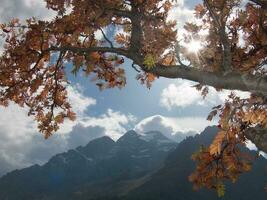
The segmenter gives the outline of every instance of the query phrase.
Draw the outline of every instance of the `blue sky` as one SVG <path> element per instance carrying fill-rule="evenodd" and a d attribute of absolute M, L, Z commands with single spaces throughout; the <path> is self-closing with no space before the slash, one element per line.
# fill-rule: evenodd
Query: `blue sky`
<path fill-rule="evenodd" d="M 68 77 L 72 83 L 68 89 L 70 98 L 78 117 L 75 122 L 66 122 L 62 127 L 59 132 L 48 140 L 44 140 L 41 134 L 38 133 L 35 123 L 32 118 L 27 117 L 27 109 L 19 107 L 11 103 L 8 108 L 0 108 L 0 176 L 5 173 L 11 170 L 28 166 L 37 163 L 41 164 L 48 160 L 52 155 L 87 143 L 93 138 L 105 135 L 109 136 L 116 140 L 129 129 L 134 129 L 139 132 L 143 132 L 155 129 L 160 130 L 167 135 L 186 132 L 192 130 L 198 132 L 202 131 L 207 126 L 217 122 L 207 122 L 206 117 L 212 107 L 223 102 L 228 92 L 217 93 L 213 88 L 205 101 L 202 99 L 196 90 L 191 86 L 196 84 L 188 81 L 161 78 L 156 81 L 150 90 L 135 80 L 136 72 L 130 67 L 131 61 L 126 60 L 125 67 L 127 75 L 127 84 L 125 88 L 121 89 L 110 89 L 101 91 L 87 78 L 81 75 Z M 53 12 L 45 10 L 45 4 L 40 0 L 1 0 L 0 15 L 0 22 L 4 22 L 9 20 L 13 17 L 26 18 L 33 16 L 44 19 L 48 19 L 53 16 Z M 186 1 L 180 0 L 177 7 L 170 13 L 170 18 L 179 20 L 177 27 L 181 28 L 184 21 L 192 19 L 193 13 L 192 9 L 198 0 Z"/>

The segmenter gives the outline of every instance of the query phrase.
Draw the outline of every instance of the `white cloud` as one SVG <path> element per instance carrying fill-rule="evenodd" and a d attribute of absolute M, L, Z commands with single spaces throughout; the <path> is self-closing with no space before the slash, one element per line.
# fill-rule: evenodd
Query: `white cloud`
<path fill-rule="evenodd" d="M 24 133 L 31 133 L 35 131 L 36 127 L 34 123 L 32 123 L 33 119 L 34 118 L 27 117 L 27 113 L 26 109 L 20 107 L 12 103 L 7 107 L 0 107 L 0 127 L 1 132 L 6 132 L 5 138 L 10 140 L 14 139 L 15 141 L 13 142 L 17 142 L 23 139 L 27 139 L 28 134 L 24 136 Z"/>
<path fill-rule="evenodd" d="M 85 127 L 81 124 L 77 124 L 77 125 L 73 127 L 72 131 L 69 133 L 67 138 L 68 148 L 71 149 L 75 148 L 79 146 L 85 146 L 90 141 L 94 139 L 105 135 L 105 130 L 103 127 L 97 126 L 89 126 Z"/>
<path fill-rule="evenodd" d="M 125 127 L 130 123 L 134 122 L 136 120 L 134 116 L 130 114 L 126 115 L 119 112 L 113 111 L 112 109 L 108 109 L 106 113 L 98 117 L 86 117 L 80 122 L 83 126 L 87 127 L 88 126 L 97 126 L 101 127 L 105 129 L 106 135 L 110 136 L 112 139 L 116 140 L 123 134 L 127 131 Z"/>
<path fill-rule="evenodd" d="M 190 83 L 186 82 L 184 82 L 179 85 L 171 84 L 166 88 L 162 91 L 161 97 L 160 101 L 161 105 L 165 106 L 166 108 L 170 109 L 175 106 L 180 107 L 185 107 L 190 105 L 194 103 L 199 100 L 199 95 L 197 91 L 193 88 L 191 87 Z"/>
<path fill-rule="evenodd" d="M 93 106 L 97 104 L 96 99 L 89 97 L 85 96 L 83 93 L 83 89 L 80 85 L 76 84 L 75 86 L 68 86 L 67 89 L 68 94 L 68 98 L 73 110 L 76 114 L 77 118 L 75 121 L 71 121 L 67 119 L 65 120 L 63 124 L 61 124 L 58 133 L 63 134 L 67 134 L 71 131 L 73 127 L 81 122 L 87 114 L 86 113 L 86 112 L 90 106 Z"/>
<path fill-rule="evenodd" d="M 169 11 L 168 16 L 168 20 L 176 20 L 177 22 L 177 26 L 175 27 L 179 30 L 182 29 L 185 22 L 192 21 L 194 17 L 194 10 L 192 10 L 186 7 L 183 0 L 179 1 L 178 1 L 176 5 Z"/>
<path fill-rule="evenodd" d="M 68 135 L 70 131 L 72 131 L 75 126 L 83 126 L 84 128 L 93 127 L 100 127 L 104 130 L 105 134 L 111 137 L 112 139 L 117 140 L 121 135 L 127 131 L 125 127 L 130 123 L 134 122 L 136 120 L 134 116 L 130 114 L 124 114 L 120 112 L 109 109 L 103 114 L 99 116 L 91 116 L 86 113 L 87 108 L 96 104 L 96 100 L 92 98 L 84 96 L 82 90 L 81 86 L 77 86 L 68 88 L 69 99 L 74 111 L 77 115 L 77 120 L 73 121 L 66 120 L 66 123 L 62 124 L 59 132 Z"/>
<path fill-rule="evenodd" d="M 45 1 L 41 0 L 11 0 L 13 1 L 7 0 L 1 0 L 0 15 L 0 21 L 2 22 L 6 22 L 14 18 L 26 19 L 34 16 L 39 19 L 46 19 L 44 20 L 51 19 L 55 14 L 55 12 L 46 8 L 46 4 Z"/>
<path fill-rule="evenodd" d="M 27 113 L 25 109 L 21 108 L 14 104 L 10 104 L 8 108 L 0 107 L 0 156 L 1 170 L 5 170 L 1 168 L 8 168 L 11 166 L 18 167 L 20 162 L 24 166 L 23 155 L 23 148 L 27 148 L 29 146 L 24 146 L 31 138 L 36 129 L 35 124 L 31 122 L 33 119 L 26 117 Z M 22 147 L 20 148 L 17 147 Z"/>
<path fill-rule="evenodd" d="M 26 108 L 20 107 L 12 102 L 8 107 L 0 107 L 0 155 L 1 171 L 4 168 L 10 168 L 10 169 L 23 167 L 34 163 L 38 163 L 43 160 L 43 157 L 47 158 L 46 154 L 50 156 L 56 153 L 62 151 L 67 145 L 66 138 L 63 134 L 57 133 L 50 139 L 46 141 L 40 133 L 38 133 L 37 126 L 33 118 L 34 117 L 28 117 Z M 74 105 L 74 109 L 78 114 L 78 116 L 83 116 L 86 109 L 90 106 L 95 104 L 97 102 L 93 99 L 82 95 L 76 87 L 68 87 L 70 102 Z M 68 125 L 71 127 L 73 125 Z"/>
<path fill-rule="evenodd" d="M 8 107 L 0 107 L 0 176 L 6 172 L 14 169 L 26 167 L 36 163 L 41 164 L 47 161 L 52 156 L 56 154 L 81 145 L 85 145 L 94 138 L 106 135 L 116 139 L 123 134 L 126 130 L 125 126 L 136 119 L 131 115 L 125 115 L 119 112 L 116 112 L 110 109 L 104 114 L 98 117 L 89 117 L 86 113 L 89 107 L 96 104 L 96 100 L 84 95 L 80 86 L 77 85 L 72 87 L 68 87 L 69 100 L 73 106 L 74 111 L 77 113 L 77 120 L 73 122 L 66 120 L 60 130 L 47 140 L 44 140 L 43 136 L 38 132 L 36 124 L 33 118 L 27 116 L 27 109 L 11 103 Z"/>
<path fill-rule="evenodd" d="M 203 131 L 207 126 L 214 125 L 214 122 L 207 121 L 205 118 L 197 117 L 167 117 L 160 115 L 155 115 L 146 118 L 142 120 L 135 126 L 135 130 L 141 133 L 143 133 L 149 131 L 158 130 L 160 131 L 166 135 L 173 135 L 177 133 L 177 132 L 182 133 L 191 132 L 189 131 L 194 131 L 199 133 Z"/>
<path fill-rule="evenodd" d="M 84 113 L 89 106 L 97 105 L 96 104 L 96 100 L 90 97 L 87 97 L 82 94 L 82 90 L 80 86 L 78 85 L 79 86 L 72 87 L 68 87 L 67 89 L 69 100 L 72 106 L 74 111 L 80 116 L 84 115 Z"/>
<path fill-rule="evenodd" d="M 143 133 L 151 131 L 159 131 L 164 134 L 169 136 L 174 134 L 175 130 L 174 131 L 175 127 L 173 124 L 168 123 L 168 120 L 162 116 L 160 115 L 156 115 L 144 119 L 139 122 L 135 127 L 135 130 L 140 133 Z"/>
<path fill-rule="evenodd" d="M 231 92 L 231 91 L 227 90 L 224 90 L 220 92 L 217 92 L 213 87 L 209 87 L 209 93 L 205 99 L 201 96 L 199 91 L 197 91 L 193 86 L 197 84 L 195 83 L 190 81 L 182 80 L 177 82 L 176 84 L 171 84 L 166 88 L 162 91 L 161 95 L 160 104 L 170 110 L 175 107 L 179 107 L 183 108 L 195 105 L 202 106 L 214 106 L 223 103 L 224 101 Z M 246 98 L 249 97 L 249 92 L 233 91 L 234 93 L 242 98 Z"/>

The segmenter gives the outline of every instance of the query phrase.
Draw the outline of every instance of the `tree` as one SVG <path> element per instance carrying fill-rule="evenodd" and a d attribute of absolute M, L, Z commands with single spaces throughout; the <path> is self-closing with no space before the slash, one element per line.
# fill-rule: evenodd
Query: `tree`
<path fill-rule="evenodd" d="M 97 1 L 87 0 L 45 0 L 48 8 L 57 12 L 57 16 L 52 21 L 43 21 L 32 18 L 23 23 L 17 18 L 6 24 L 1 24 L 2 36 L 5 40 L 4 51 L 0 59 L 0 104 L 7 107 L 9 100 L 29 108 L 29 115 L 33 115 L 38 123 L 39 130 L 48 138 L 57 130 L 66 117 L 74 121 L 75 116 L 68 101 L 66 88 L 69 84 L 65 72 L 65 64 L 70 61 L 73 65 L 73 74 L 81 71 L 88 75 L 95 76 L 96 84 L 100 89 L 118 87 L 123 87 L 126 82 L 123 66 L 125 56 L 133 62 L 132 67 L 138 72 L 137 79 L 148 86 L 158 77 L 179 78 L 195 81 L 199 83 L 196 87 L 204 97 L 208 94 L 208 85 L 216 88 L 219 92 L 223 89 L 247 91 L 251 93 L 250 99 L 242 99 L 232 93 L 223 105 L 216 106 L 207 118 L 211 120 L 217 113 L 220 118 L 219 124 L 220 130 L 209 148 L 203 148 L 192 157 L 199 162 L 195 172 L 191 175 L 190 180 L 198 187 L 204 186 L 217 189 L 219 195 L 223 195 L 224 187 L 221 180 L 228 179 L 235 181 L 239 174 L 250 169 L 250 161 L 238 147 L 248 140 L 252 141 L 260 151 L 267 152 L 267 77 L 266 73 L 267 55 L 267 2 L 263 0 L 251 0 L 241 9 L 241 0 L 205 0 L 195 8 L 196 23 L 186 23 L 185 28 L 189 34 L 183 36 L 183 42 L 188 43 L 196 41 L 201 42 L 202 48 L 197 52 L 189 52 L 182 42 L 176 39 L 175 21 L 167 21 L 168 11 L 173 7 L 175 0 L 101 0 Z M 110 26 L 115 26 L 124 30 L 113 38 L 108 37 L 103 29 Z M 97 40 L 96 31 L 101 31 L 103 38 Z M 55 57 L 57 62 L 52 62 Z"/>

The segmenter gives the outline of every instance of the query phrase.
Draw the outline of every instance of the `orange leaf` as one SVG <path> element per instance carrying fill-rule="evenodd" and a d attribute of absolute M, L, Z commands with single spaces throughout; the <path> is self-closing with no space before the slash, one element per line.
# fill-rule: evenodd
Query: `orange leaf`
<path fill-rule="evenodd" d="M 209 148 L 209 151 L 211 155 L 219 155 L 221 153 L 221 149 L 223 141 L 225 137 L 225 132 L 223 131 L 219 131 L 212 143 Z"/>

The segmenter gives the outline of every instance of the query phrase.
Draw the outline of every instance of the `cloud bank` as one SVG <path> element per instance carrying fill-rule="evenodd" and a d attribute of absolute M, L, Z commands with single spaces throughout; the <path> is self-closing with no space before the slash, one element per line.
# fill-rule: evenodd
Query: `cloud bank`
<path fill-rule="evenodd" d="M 168 117 L 160 115 L 155 115 L 146 118 L 142 120 L 136 125 L 134 129 L 140 133 L 144 133 L 150 131 L 154 131 L 156 130 L 161 132 L 167 136 L 171 136 L 177 134 L 177 133 L 181 134 L 185 134 L 188 132 L 192 132 L 199 133 L 205 129 L 205 127 L 216 124 L 213 122 L 208 121 L 204 118 L 200 117 Z"/>
<path fill-rule="evenodd" d="M 0 16 L 0 23 L 9 21 L 13 18 L 15 18 L 26 19 L 34 16 L 39 19 L 50 19 L 53 15 L 54 17 L 55 12 L 46 8 L 46 4 L 45 1 L 41 0 L 1 0 L 1 4 L 0 11 L 1 15 Z"/>
<path fill-rule="evenodd" d="M 85 96 L 78 85 L 73 87 L 68 87 L 69 100 L 73 106 L 74 111 L 77 113 L 77 120 L 73 122 L 67 120 L 62 126 L 60 130 L 47 140 L 38 132 L 36 123 L 34 122 L 33 118 L 27 116 L 27 110 L 11 103 L 7 108 L 0 107 L 0 176 L 9 171 L 29 166 L 35 164 L 42 164 L 48 160 L 52 156 L 56 154 L 81 145 L 86 145 L 91 140 L 102 136 L 107 135 L 114 139 L 116 139 L 126 132 L 126 125 L 135 120 L 135 118 L 131 115 L 126 115 L 108 108 L 107 112 L 99 116 L 92 117 L 85 112 L 97 103 L 95 99 Z"/>
<path fill-rule="evenodd" d="M 160 105 L 170 110 L 174 108 L 183 108 L 195 105 L 207 107 L 208 106 L 213 106 L 218 105 L 224 102 L 225 99 L 229 96 L 231 92 L 235 92 L 234 93 L 242 98 L 248 98 L 250 94 L 250 93 L 247 92 L 235 91 L 224 90 L 220 92 L 217 92 L 213 87 L 209 87 L 209 93 L 205 99 L 201 96 L 199 91 L 197 91 L 193 86 L 197 84 L 195 83 L 190 81 L 182 80 L 176 82 L 176 84 L 174 83 L 169 85 L 162 91 L 160 101 Z"/>

